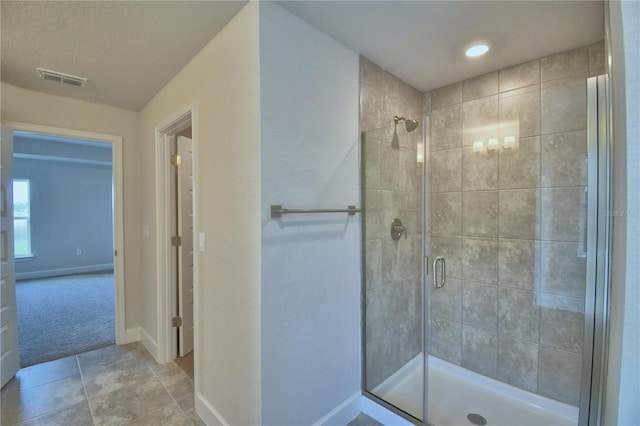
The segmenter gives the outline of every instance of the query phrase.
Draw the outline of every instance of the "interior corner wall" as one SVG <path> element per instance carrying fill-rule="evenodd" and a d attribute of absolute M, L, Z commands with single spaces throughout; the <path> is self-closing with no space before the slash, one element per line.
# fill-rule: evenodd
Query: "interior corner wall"
<path fill-rule="evenodd" d="M 249 2 L 212 41 L 199 52 L 141 111 L 141 133 L 143 148 L 141 157 L 143 222 L 152 232 L 143 242 L 143 262 L 148 273 L 144 281 L 145 331 L 157 339 L 156 256 L 156 207 L 155 190 L 156 126 L 179 109 L 195 100 L 197 117 L 193 124 L 194 141 L 197 147 L 196 198 L 198 231 L 206 234 L 206 251 L 199 253 L 197 268 L 199 283 L 197 290 L 197 355 L 196 400 L 204 400 L 215 410 L 216 422 L 249 425 L 260 424 L 260 151 L 260 83 L 258 2 Z"/>
<path fill-rule="evenodd" d="M 122 136 L 123 140 L 124 215 L 125 253 L 124 271 L 125 279 L 125 328 L 130 329 L 141 325 L 143 316 L 140 307 L 144 302 L 141 284 L 144 267 L 141 262 L 140 251 L 141 238 L 140 225 L 140 213 L 141 209 L 140 196 L 140 157 L 138 130 L 138 112 L 28 90 L 1 82 L 0 91 L 0 116 L 2 121 L 17 122 Z"/>
<path fill-rule="evenodd" d="M 611 70 L 612 85 L 613 131 L 613 209 L 616 213 L 613 218 L 613 243 L 610 314 L 610 338 L 604 424 L 629 426 L 637 424 L 640 413 L 640 364 L 640 336 L 637 331 L 640 320 L 640 261 L 637 254 L 640 250 L 640 197 L 637 186 L 640 179 L 640 171 L 636 165 L 640 162 L 640 104 L 637 95 L 640 91 L 640 3 L 633 1 L 611 1 L 607 4 L 610 20 L 612 65 Z"/>
<path fill-rule="evenodd" d="M 270 218 L 270 204 L 280 204 L 289 208 L 345 208 L 349 205 L 360 205 L 358 110 L 358 55 L 272 2 L 261 2 L 260 7 L 262 224 L 262 425 L 312 424 L 361 391 L 361 339 L 360 296 L 361 292 L 360 215 L 334 214 L 287 215 L 277 219 Z"/>

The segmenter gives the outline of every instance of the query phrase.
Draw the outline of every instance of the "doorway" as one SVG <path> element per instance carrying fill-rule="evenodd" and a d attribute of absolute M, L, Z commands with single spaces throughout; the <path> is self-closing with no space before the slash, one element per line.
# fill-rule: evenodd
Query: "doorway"
<path fill-rule="evenodd" d="M 3 192 L 10 193 L 14 191 L 4 191 L 4 182 L 13 183 L 14 135 L 35 134 L 44 144 L 49 139 L 47 147 L 50 151 L 38 154 L 33 152 L 17 152 L 31 156 L 38 161 L 53 161 L 63 150 L 60 145 L 51 146 L 51 139 L 66 140 L 72 145 L 91 146 L 107 147 L 106 159 L 92 161 L 110 163 L 108 194 L 108 206 L 104 207 L 108 211 L 110 218 L 108 239 L 111 244 L 109 251 L 110 257 L 102 266 L 93 268 L 65 269 L 54 275 L 62 276 L 68 273 L 98 273 L 108 266 L 113 279 L 106 287 L 109 294 L 114 296 L 110 310 L 113 318 L 111 322 L 115 332 L 112 338 L 118 345 L 125 340 L 124 283 L 123 255 L 124 257 L 123 203 L 122 138 L 118 136 L 16 122 L 2 122 L 3 150 L 8 155 L 4 155 L 3 166 L 11 166 L 4 169 L 11 171 L 11 175 L 3 176 Z M 16 293 L 13 250 L 11 251 L 12 256 L 7 256 L 6 263 L 3 258 L 3 283 L 6 287 L 5 292 L 12 297 L 6 298 L 3 310 L 16 308 Z M 11 377 L 19 367 L 18 344 L 18 324 L 17 319 L 7 326 L 11 335 L 16 336 L 15 349 L 11 351 L 11 360 L 16 360 L 11 371 L 3 369 L 3 383 Z M 88 245 L 84 247 L 73 247 L 72 252 L 73 256 L 81 257 L 93 254 L 94 249 Z M 6 241 L 13 248 L 14 225 L 13 204 L 11 202 L 11 238 Z M 18 247 L 21 253 L 40 250 L 36 247 L 29 247 L 21 243 Z M 72 164 L 91 165 L 92 159 L 86 159 Z M 18 278 L 42 278 L 42 276 L 28 275 L 18 275 Z M 60 198 L 59 203 L 68 208 L 71 205 Z M 54 240 L 60 242 L 64 237 L 59 234 Z M 30 218 L 23 215 L 21 225 Z M 16 231 L 24 233 L 24 226 Z M 11 276 L 6 276 L 9 270 Z M 10 159 L 10 163 L 4 164 Z M 81 225 L 76 223 L 74 227 Z M 86 336 L 85 332 L 80 334 Z M 77 294 L 73 295 L 77 299 Z"/>
<path fill-rule="evenodd" d="M 193 154 L 192 127 L 190 126 L 176 134 L 176 138 L 171 138 L 173 184 L 171 185 L 172 215 L 173 235 L 178 237 L 173 240 L 175 252 L 175 287 L 177 318 L 176 323 L 177 343 L 176 347 L 177 355 L 175 361 L 193 380 L 193 331 L 194 327 L 193 304 L 193 261 L 194 257 L 193 218 Z"/>
<path fill-rule="evenodd" d="M 112 178 L 112 147 L 109 143 L 27 132 L 13 131 L 13 170 L 14 246 L 20 363 L 23 367 L 60 358 L 115 343 L 115 317 Z"/>
<path fill-rule="evenodd" d="M 156 206 L 158 245 L 157 273 L 159 285 L 158 290 L 158 359 L 162 362 L 176 361 L 191 377 L 198 377 L 194 372 L 197 362 L 197 313 L 197 273 L 198 251 L 204 251 L 204 236 L 199 233 L 197 239 L 197 139 L 195 119 L 195 104 L 189 104 L 166 119 L 156 127 L 156 166 L 157 202 Z M 197 240 L 198 249 L 194 249 Z"/>

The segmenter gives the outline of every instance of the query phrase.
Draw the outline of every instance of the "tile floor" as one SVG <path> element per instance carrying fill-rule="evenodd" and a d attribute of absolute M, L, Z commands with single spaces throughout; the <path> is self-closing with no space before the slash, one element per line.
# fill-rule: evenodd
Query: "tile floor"
<path fill-rule="evenodd" d="M 194 375 L 194 355 L 193 351 L 183 357 L 176 357 L 175 362 L 193 381 Z"/>
<path fill-rule="evenodd" d="M 384 426 L 383 424 L 379 422 L 367 415 L 363 413 L 360 413 L 357 417 L 350 422 L 347 426 Z"/>
<path fill-rule="evenodd" d="M 194 411 L 193 380 L 176 363 L 158 364 L 140 342 L 123 346 L 111 346 L 65 358 L 21 369 L 16 375 L 2 390 L 1 425 L 165 425 L 188 426 L 205 424 Z"/>

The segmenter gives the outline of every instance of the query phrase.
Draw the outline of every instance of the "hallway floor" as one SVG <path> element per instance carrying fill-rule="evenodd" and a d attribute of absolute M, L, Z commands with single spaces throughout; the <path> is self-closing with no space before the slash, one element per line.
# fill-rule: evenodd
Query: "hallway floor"
<path fill-rule="evenodd" d="M 154 425 L 205 425 L 195 412 L 194 404 L 193 381 L 176 363 L 158 364 L 140 342 L 123 346 L 111 346 L 21 369 L 11 381 L 1 391 L 2 404 L 1 425 L 104 425 L 109 424 Z"/>

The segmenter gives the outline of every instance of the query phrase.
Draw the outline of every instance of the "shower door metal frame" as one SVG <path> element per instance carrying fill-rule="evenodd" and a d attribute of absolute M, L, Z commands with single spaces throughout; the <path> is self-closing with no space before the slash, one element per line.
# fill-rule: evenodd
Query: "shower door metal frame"
<path fill-rule="evenodd" d="M 611 224 L 609 215 L 611 206 L 610 185 L 610 118 L 609 79 L 607 74 L 587 79 L 587 158 L 588 180 L 587 239 L 588 243 L 586 281 L 585 310 L 585 327 L 582 372 L 581 393 L 578 425 L 583 426 L 593 426 L 602 424 L 608 348 L 608 333 L 609 311 Z"/>
<path fill-rule="evenodd" d="M 367 351 L 366 346 L 366 313 L 367 309 L 366 298 L 366 218 L 367 211 L 366 200 L 364 149 L 366 151 L 366 130 L 360 133 L 360 144 L 359 161 L 361 198 L 360 202 L 361 208 L 361 254 L 361 306 L 361 385 L 362 395 L 395 414 L 412 423 L 419 426 L 428 425 L 425 415 L 427 410 L 423 404 L 423 421 L 417 418 L 376 395 L 367 389 L 366 374 Z M 425 277 L 427 272 L 424 260 L 421 267 L 422 305 L 422 342 L 424 374 L 423 390 L 424 402 L 427 402 L 427 360 L 428 354 L 424 351 L 426 347 L 425 314 L 427 307 Z M 424 196 L 426 180 L 425 174 L 428 170 L 428 144 L 429 132 L 424 129 L 429 129 L 429 117 L 424 117 L 423 121 L 424 125 L 422 129 L 423 147 L 423 162 L 421 167 L 423 174 L 422 186 L 423 198 L 423 221 L 428 213 L 426 209 L 427 203 Z M 423 227 L 422 251 L 420 259 L 424 259 L 425 252 L 424 231 Z"/>

